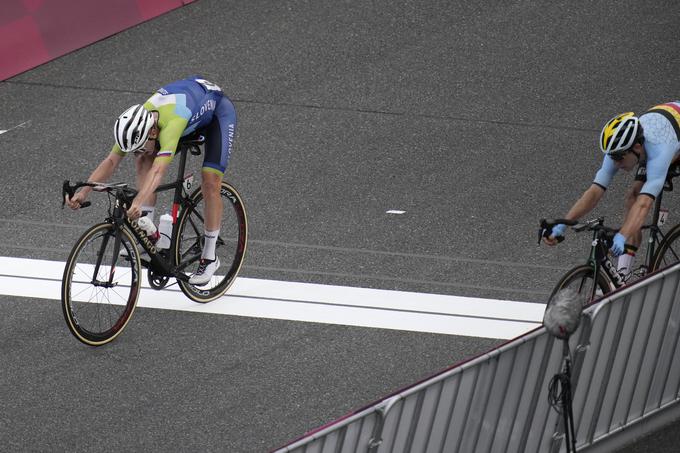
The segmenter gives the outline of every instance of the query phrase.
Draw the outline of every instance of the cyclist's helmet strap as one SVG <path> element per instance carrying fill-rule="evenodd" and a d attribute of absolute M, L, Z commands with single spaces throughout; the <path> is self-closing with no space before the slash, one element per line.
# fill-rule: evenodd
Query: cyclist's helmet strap
<path fill-rule="evenodd" d="M 129 108 L 120 115 L 114 126 L 114 135 L 116 142 L 123 152 L 131 152 L 140 149 L 146 142 L 150 130 L 154 122 L 152 114 L 141 105 L 137 104 Z"/>
<path fill-rule="evenodd" d="M 626 112 L 613 118 L 606 123 L 601 132 L 599 144 L 602 152 L 606 154 L 616 153 L 626 151 L 632 147 L 636 141 L 640 141 L 642 136 L 642 129 L 640 125 L 638 117 L 632 112 Z"/>

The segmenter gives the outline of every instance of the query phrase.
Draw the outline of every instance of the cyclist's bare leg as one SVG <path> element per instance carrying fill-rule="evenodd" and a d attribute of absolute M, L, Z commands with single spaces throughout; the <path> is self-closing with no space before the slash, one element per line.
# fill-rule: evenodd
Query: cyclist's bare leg
<path fill-rule="evenodd" d="M 221 189 L 222 176 L 213 172 L 204 170 L 202 173 L 202 191 L 205 204 L 205 229 L 211 231 L 219 230 L 220 226 L 223 208 L 223 203 L 220 191 Z"/>
<path fill-rule="evenodd" d="M 219 234 L 223 205 L 221 194 L 221 187 L 222 175 L 210 171 L 204 170 L 202 173 L 202 188 L 205 205 L 204 242 L 204 247 L 202 251 L 202 258 L 211 261 L 216 260 L 215 249 L 217 240 Z"/>
<path fill-rule="evenodd" d="M 617 265 L 618 270 L 627 273 L 631 272 L 635 254 L 642 240 L 642 234 L 640 230 L 634 235 L 626 239 L 626 253 L 625 253 L 619 257 Z M 644 182 L 642 181 L 635 180 L 626 192 L 624 199 L 624 219 L 627 217 L 630 210 L 636 201 Z"/>

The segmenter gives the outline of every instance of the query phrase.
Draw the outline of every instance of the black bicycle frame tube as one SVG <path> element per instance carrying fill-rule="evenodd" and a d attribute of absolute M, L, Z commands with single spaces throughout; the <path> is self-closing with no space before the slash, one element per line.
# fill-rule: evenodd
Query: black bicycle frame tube
<path fill-rule="evenodd" d="M 642 227 L 641 230 L 648 229 L 647 245 L 645 254 L 644 265 L 647 271 L 652 267 L 652 259 L 654 258 L 656 251 L 656 246 L 663 241 L 665 237 L 658 225 L 658 221 L 660 216 L 660 212 L 663 190 L 655 200 L 651 223 Z M 660 234 L 661 239 L 657 238 Z"/>
<path fill-rule="evenodd" d="M 663 189 L 655 200 L 654 209 L 652 217 L 652 221 L 650 225 L 649 232 L 649 236 L 646 255 L 645 263 L 648 269 L 651 267 L 651 261 L 655 254 L 656 241 L 656 237 L 657 233 L 662 234 L 658 226 L 658 222 L 659 218 L 662 199 Z"/>
<path fill-rule="evenodd" d="M 597 273 L 599 265 L 604 269 L 605 273 L 617 289 L 626 283 L 618 272 L 613 262 L 609 259 L 608 252 L 605 241 L 596 232 L 594 239 L 598 242 L 594 247 L 595 251 L 593 253 L 595 256 L 595 261 L 599 264 L 596 268 L 595 277 L 597 280 Z M 597 281 L 595 279 L 595 286 L 596 288 Z"/>
<path fill-rule="evenodd" d="M 177 220 L 179 208 L 183 199 L 182 194 L 182 190 L 185 179 L 185 173 L 187 154 L 192 146 L 181 146 L 178 151 L 180 154 L 180 160 L 178 166 L 177 179 L 171 183 L 161 185 L 154 191 L 157 193 L 172 189 L 174 189 L 173 205 L 172 210 L 173 223 L 172 230 L 172 237 L 174 238 L 177 233 Z"/>
<path fill-rule="evenodd" d="M 132 232 L 139 243 L 148 254 L 155 268 L 161 269 L 163 273 L 169 276 L 176 276 L 172 268 L 167 265 L 166 261 L 158 256 L 159 252 L 155 245 L 151 242 L 146 233 L 138 224 L 138 220 L 132 220 L 126 217 L 124 220 L 125 224 Z"/>

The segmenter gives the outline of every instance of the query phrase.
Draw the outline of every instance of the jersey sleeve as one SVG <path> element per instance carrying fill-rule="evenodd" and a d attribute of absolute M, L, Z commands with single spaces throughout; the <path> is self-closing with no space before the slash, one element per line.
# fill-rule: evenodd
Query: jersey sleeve
<path fill-rule="evenodd" d="M 123 157 L 127 156 L 127 153 L 123 152 L 117 143 L 113 143 L 115 144 L 113 145 L 110 153 L 113 154 Z"/>
<path fill-rule="evenodd" d="M 656 198 L 663 188 L 669 167 L 675 155 L 676 147 L 671 144 L 665 143 L 645 143 L 645 149 L 648 155 L 647 164 L 646 182 L 641 188 L 640 193 Z"/>
<path fill-rule="evenodd" d="M 618 170 L 613 161 L 609 156 L 605 156 L 601 167 L 596 174 L 593 183 L 596 184 L 604 189 L 607 189 L 611 181 Z"/>

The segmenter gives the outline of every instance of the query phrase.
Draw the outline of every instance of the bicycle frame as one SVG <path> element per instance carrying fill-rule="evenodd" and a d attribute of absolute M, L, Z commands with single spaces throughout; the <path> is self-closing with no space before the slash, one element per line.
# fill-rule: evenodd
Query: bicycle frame
<path fill-rule="evenodd" d="M 151 242 L 136 220 L 132 220 L 125 216 L 125 209 L 126 200 L 122 193 L 116 195 L 115 204 L 111 220 L 119 229 L 124 225 L 128 227 L 144 250 L 148 253 L 151 260 L 149 264 L 151 270 L 163 276 L 174 277 L 186 282 L 190 277 L 182 271 L 200 258 L 200 252 L 176 266 L 169 264 L 169 258 Z M 174 189 L 174 195 L 172 212 L 173 222 L 170 251 L 175 252 L 176 243 L 175 239 L 178 233 L 177 217 L 180 209 L 188 209 L 192 207 L 188 197 L 182 196 L 182 191 L 188 178 L 184 174 L 186 166 L 187 153 L 200 154 L 200 151 L 194 153 L 194 148 L 203 143 L 203 136 L 196 140 L 182 143 L 177 151 L 180 155 L 177 179 L 173 182 L 161 185 L 154 191 L 157 193 Z M 119 253 L 120 241 L 120 233 L 116 232 L 115 257 Z"/>
<path fill-rule="evenodd" d="M 656 199 L 652 216 L 652 220 L 650 224 L 642 226 L 641 230 L 649 230 L 649 234 L 647 240 L 647 248 L 645 256 L 644 265 L 647 271 L 651 268 L 652 262 L 657 250 L 657 247 L 665 240 L 665 236 L 658 224 L 660 213 L 663 190 Z"/>
<path fill-rule="evenodd" d="M 625 283 L 622 275 L 619 274 L 615 265 L 609 257 L 607 244 L 603 237 L 603 233 L 600 231 L 594 231 L 591 252 L 587 262 L 594 270 L 594 277 L 596 280 L 601 267 L 603 269 L 606 275 L 616 288 L 622 287 Z M 594 291 L 596 287 L 594 284 Z"/>

